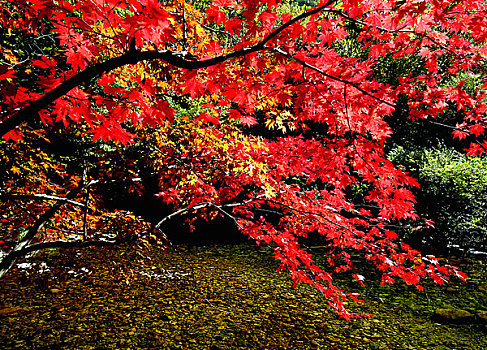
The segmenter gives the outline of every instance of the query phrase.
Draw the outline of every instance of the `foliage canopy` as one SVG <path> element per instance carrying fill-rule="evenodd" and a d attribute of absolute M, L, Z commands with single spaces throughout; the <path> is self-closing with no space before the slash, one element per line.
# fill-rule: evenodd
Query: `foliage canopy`
<path fill-rule="evenodd" d="M 482 1 L 321 1 L 315 6 L 290 7 L 276 0 L 219 0 L 198 8 L 185 1 L 131 0 L 82 0 L 77 2 L 58 0 L 2 1 L 0 23 L 3 28 L 1 82 L 2 108 L 0 133 L 8 143 L 2 144 L 7 173 L 2 179 L 2 232 L 8 253 L 1 262 L 2 273 L 9 269 L 18 256 L 37 248 L 112 242 L 101 237 L 108 219 L 132 229 L 108 238 L 118 240 L 161 234 L 162 224 L 175 215 L 184 213 L 207 218 L 217 215 L 229 216 L 242 231 L 259 244 L 269 244 L 280 264 L 279 271 L 289 270 L 293 284 L 306 283 L 316 286 L 329 300 L 329 305 L 346 318 L 354 316 L 345 309 L 347 299 L 357 300 L 357 294 L 344 292 L 333 284 L 332 274 L 354 268 L 348 251 L 357 249 L 382 272 L 382 283 L 392 283 L 398 278 L 421 289 L 421 278 L 431 278 L 441 284 L 452 274 L 465 278 L 454 266 L 440 266 L 433 257 L 425 257 L 399 241 L 390 226 L 391 221 L 416 218 L 411 190 L 418 183 L 386 159 L 383 148 L 392 132 L 384 118 L 398 111 L 414 119 L 432 119 L 454 106 L 466 115 L 463 122 L 453 127 L 456 138 L 473 138 L 468 153 L 480 156 L 487 145 L 482 139 L 485 122 L 485 81 L 476 89 L 465 89 L 464 71 L 483 79 L 487 37 L 486 4 Z M 136 189 L 138 180 L 135 164 L 147 160 L 159 176 L 159 197 L 174 210 L 151 228 L 134 215 L 104 209 L 99 185 L 112 181 L 123 181 Z M 64 164 L 58 155 L 37 151 L 39 143 L 50 144 L 54 133 L 76 135 L 86 147 L 85 164 Z M 311 233 L 319 233 L 326 240 L 329 267 L 318 267 L 299 241 Z M 102 151 L 114 145 L 121 149 L 145 142 L 151 143 L 148 159 L 106 157 Z M 398 69 L 394 81 L 384 78 L 384 71 L 394 63 L 399 67 L 409 62 L 415 69 Z M 350 195 L 350 187 L 366 183 L 366 194 L 356 203 Z M 176 113 L 179 104 L 189 99 L 198 106 L 189 113 Z M 277 132 L 251 132 L 254 125 L 263 125 Z M 454 84 L 445 84 L 445 76 L 459 75 Z M 92 138 L 93 148 L 86 145 L 87 136 Z"/>

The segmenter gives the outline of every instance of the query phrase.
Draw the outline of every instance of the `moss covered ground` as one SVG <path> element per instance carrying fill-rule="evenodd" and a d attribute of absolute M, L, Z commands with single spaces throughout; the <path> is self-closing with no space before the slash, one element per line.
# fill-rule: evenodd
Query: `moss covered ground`
<path fill-rule="evenodd" d="M 0 282 L 0 349 L 289 349 L 487 349 L 487 328 L 477 314 L 487 309 L 487 281 L 486 266 L 479 262 L 449 258 L 453 264 L 459 264 L 471 277 L 469 284 L 457 280 L 445 286 L 426 285 L 426 291 L 420 292 L 413 287 L 402 284 L 380 287 L 373 271 L 362 261 L 368 282 L 365 287 L 358 287 L 348 274 L 338 278 L 337 283 L 348 289 L 354 288 L 361 292 L 364 303 L 350 306 L 354 311 L 374 314 L 374 319 L 342 320 L 325 306 L 326 302 L 320 293 L 307 285 L 292 289 L 288 277 L 275 272 L 276 264 L 269 252 L 252 244 L 196 247 L 182 246 L 167 249 L 140 247 L 97 248 L 80 251 L 53 251 L 40 254 L 29 259 L 36 267 L 26 270 L 11 270 Z M 474 315 L 469 321 L 460 323 L 443 323 L 433 318 L 436 308 L 460 308 Z M 313 251 L 319 257 L 319 248 Z"/>

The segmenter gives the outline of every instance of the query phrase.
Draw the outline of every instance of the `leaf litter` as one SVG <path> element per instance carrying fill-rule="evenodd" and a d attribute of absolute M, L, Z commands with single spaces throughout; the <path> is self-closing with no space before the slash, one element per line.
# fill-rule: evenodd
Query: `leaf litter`
<path fill-rule="evenodd" d="M 353 311 L 373 314 L 375 318 L 344 321 L 326 307 L 326 301 L 315 288 L 301 285 L 293 290 L 288 276 L 276 274 L 277 264 L 269 252 L 262 248 L 247 244 L 196 247 L 178 246 L 174 249 L 149 248 L 145 246 L 56 251 L 40 253 L 22 262 L 34 265 L 30 270 L 17 269 L 9 272 L 0 283 L 0 343 L 4 349 L 289 349 L 474 349 L 487 348 L 486 324 L 474 322 L 466 324 L 441 324 L 431 318 L 435 309 L 446 306 L 461 308 L 471 312 L 487 309 L 487 277 L 485 265 L 474 261 L 460 262 L 472 278 L 468 284 L 456 281 L 446 286 L 428 285 L 423 293 L 403 284 L 380 287 L 374 271 L 368 270 L 366 287 L 361 288 L 351 275 L 343 274 L 337 282 L 345 289 L 353 288 L 360 292 L 364 303 L 349 306 Z M 41 267 L 41 274 L 35 271 L 35 266 Z"/>

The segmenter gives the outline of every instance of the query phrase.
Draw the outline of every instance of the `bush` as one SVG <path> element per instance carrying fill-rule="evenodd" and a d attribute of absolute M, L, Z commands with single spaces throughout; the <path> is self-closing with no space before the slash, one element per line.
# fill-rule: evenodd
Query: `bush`
<path fill-rule="evenodd" d="M 462 249 L 487 249 L 487 183 L 487 159 L 468 157 L 453 149 L 443 146 L 435 148 L 426 148 L 406 149 L 402 147 L 395 147 L 390 153 L 390 159 L 417 178 L 422 188 L 416 191 L 417 201 L 416 208 L 420 217 L 435 221 L 434 228 L 425 229 L 420 226 L 409 225 L 410 229 L 405 238 L 410 239 L 412 244 L 418 243 L 437 248 L 457 246 Z"/>

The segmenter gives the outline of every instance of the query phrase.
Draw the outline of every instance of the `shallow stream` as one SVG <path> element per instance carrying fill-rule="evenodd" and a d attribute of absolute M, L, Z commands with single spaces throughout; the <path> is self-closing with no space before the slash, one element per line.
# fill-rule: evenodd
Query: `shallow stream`
<path fill-rule="evenodd" d="M 366 287 L 360 287 L 348 276 L 337 278 L 336 282 L 348 290 L 359 291 L 364 303 L 349 306 L 353 311 L 374 314 L 374 319 L 342 320 L 327 307 L 324 297 L 311 287 L 303 286 L 293 289 L 287 276 L 275 273 L 276 264 L 268 250 L 247 244 L 198 247 L 178 246 L 176 250 L 126 247 L 43 253 L 22 262 L 41 266 L 41 257 L 45 262 L 40 273 L 36 268 L 10 271 L 0 282 L 0 345 L 5 349 L 288 349 L 487 349 L 487 328 L 480 315 L 487 310 L 487 278 L 486 265 L 478 261 L 449 258 L 449 264 L 460 265 L 471 278 L 468 284 L 456 280 L 444 287 L 426 283 L 424 293 L 402 283 L 391 286 L 380 287 L 374 271 L 364 262 L 357 260 L 366 279 Z M 438 318 L 434 313 L 439 309 L 463 310 L 472 316 L 454 321 Z M 319 257 L 319 248 L 313 254 Z"/>

